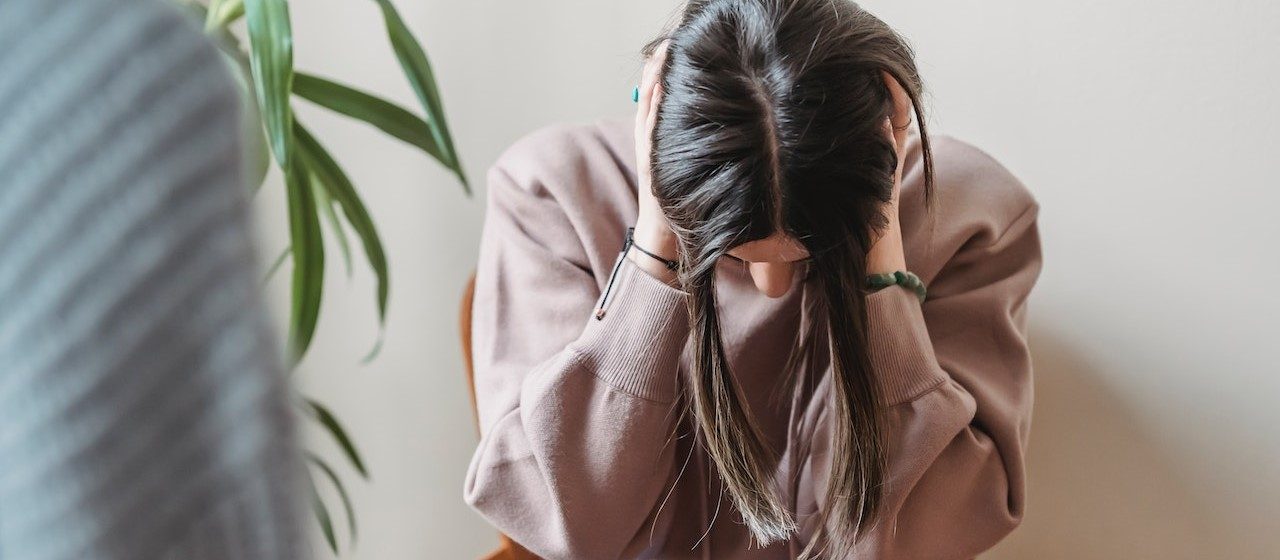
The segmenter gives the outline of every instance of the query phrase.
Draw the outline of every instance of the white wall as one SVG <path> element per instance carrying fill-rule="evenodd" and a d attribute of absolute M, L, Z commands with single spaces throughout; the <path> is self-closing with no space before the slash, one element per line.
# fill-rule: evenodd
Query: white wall
<path fill-rule="evenodd" d="M 1280 413 L 1280 362 L 1274 349 L 1280 330 L 1279 210 L 1280 66 L 1280 5 L 1262 0 L 1036 3 L 1007 0 L 937 2 L 876 0 L 863 4 L 913 40 L 931 94 L 932 126 L 982 146 L 1022 178 L 1041 200 L 1045 268 L 1031 303 L 1031 341 L 1036 357 L 1037 405 L 1032 437 L 1030 507 L 1025 525 L 988 558 L 1263 558 L 1280 546 Z M 428 158 L 369 129 L 304 106 L 300 113 L 356 179 L 382 232 L 392 267 L 391 307 L 382 355 L 366 367 L 357 363 L 376 337 L 372 278 L 360 265 L 348 281 L 333 250 L 327 296 L 313 350 L 298 374 L 305 391 L 332 405 L 355 434 L 374 474 L 372 483 L 352 482 L 362 534 L 351 559 L 475 558 L 495 544 L 494 533 L 461 500 L 463 477 L 475 440 L 458 342 L 458 297 L 473 264 L 482 215 L 484 170 L 511 140 L 544 123 L 628 114 L 641 44 L 656 32 L 678 1 L 552 0 L 533 2 L 401 0 L 399 4 L 434 62 L 452 127 L 478 194 L 466 199 L 455 181 Z M 293 3 L 298 67 L 374 90 L 413 107 L 414 98 L 399 73 L 373 2 L 309 0 Z M 274 182 L 259 196 L 265 251 L 273 256 L 285 243 L 283 198 Z M 287 316 L 287 273 L 271 284 L 277 316 Z M 314 446 L 336 458 L 327 441 L 316 437 Z"/>

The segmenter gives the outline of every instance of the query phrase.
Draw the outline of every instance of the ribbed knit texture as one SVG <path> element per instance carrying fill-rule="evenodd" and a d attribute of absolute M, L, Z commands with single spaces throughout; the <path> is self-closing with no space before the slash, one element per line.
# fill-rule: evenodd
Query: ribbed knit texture
<path fill-rule="evenodd" d="M 190 19 L 172 6 L 155 0 L 0 0 L 0 509 L 0 558 L 7 560 L 108 559 L 266 559 L 307 557 L 305 487 L 279 351 L 263 311 L 259 268 L 252 245 L 240 140 L 238 94 L 225 62 Z"/>
<path fill-rule="evenodd" d="M 583 365 L 621 391 L 643 398 L 665 403 L 675 400 L 676 377 L 669 373 L 679 366 L 679 351 L 685 347 L 689 331 L 684 292 L 649 275 L 627 258 L 625 253 L 618 253 L 618 272 L 613 288 L 603 304 L 604 314 L 587 322 L 582 337 L 570 347 L 580 353 Z M 607 363 L 620 363 L 632 365 L 624 370 L 599 367 Z M 638 328 L 622 329 L 617 325 L 634 325 Z"/>
<path fill-rule="evenodd" d="M 948 375 L 937 366 L 937 360 L 916 293 L 899 284 L 893 284 L 866 295 L 868 307 L 875 310 L 875 318 L 888 317 L 905 318 L 898 321 L 875 323 L 868 331 L 868 353 L 873 362 L 882 366 L 878 371 L 882 390 L 888 403 L 897 404 L 908 401 L 945 381 Z M 919 348 L 918 352 L 900 352 L 900 348 Z"/>

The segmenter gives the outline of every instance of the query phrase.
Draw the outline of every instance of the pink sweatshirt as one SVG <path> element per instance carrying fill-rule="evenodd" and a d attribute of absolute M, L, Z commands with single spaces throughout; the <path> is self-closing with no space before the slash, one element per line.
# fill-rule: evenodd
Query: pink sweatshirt
<path fill-rule="evenodd" d="M 726 258 L 716 276 L 726 347 L 733 373 L 780 459 L 775 476 L 802 529 L 791 541 L 754 549 L 707 456 L 692 443 L 693 426 L 677 421 L 679 371 L 689 367 L 684 292 L 660 281 L 623 258 L 600 320 L 593 316 L 637 212 L 633 127 L 630 117 L 548 126 L 515 141 L 488 171 L 487 215 L 481 239 L 473 313 L 473 356 L 481 438 L 465 479 L 464 499 L 497 528 L 541 557 L 560 559 L 667 558 L 792 559 L 814 533 L 829 470 L 828 375 L 790 395 L 776 386 L 800 317 L 800 281 L 778 300 L 759 294 L 743 266 Z M 918 129 L 912 129 L 899 204 L 906 263 L 929 287 L 923 304 L 908 288 L 892 285 L 869 295 L 871 358 L 888 398 L 888 471 L 882 519 L 859 544 L 859 559 L 971 558 L 998 542 L 1019 524 L 1025 505 L 1024 459 L 1032 408 L 1032 366 L 1026 339 L 1026 301 L 1042 269 L 1036 199 L 1021 182 L 990 155 L 954 137 L 932 134 L 939 206 L 932 216 L 924 211 L 922 163 Z"/>

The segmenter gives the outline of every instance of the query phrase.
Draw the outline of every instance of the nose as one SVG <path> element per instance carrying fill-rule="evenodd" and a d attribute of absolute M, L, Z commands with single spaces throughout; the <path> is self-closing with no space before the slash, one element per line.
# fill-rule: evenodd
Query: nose
<path fill-rule="evenodd" d="M 754 283 L 758 290 L 771 298 L 777 298 L 783 296 L 789 291 L 794 279 L 794 264 L 785 262 L 753 262 L 748 264 L 748 268 Z"/>

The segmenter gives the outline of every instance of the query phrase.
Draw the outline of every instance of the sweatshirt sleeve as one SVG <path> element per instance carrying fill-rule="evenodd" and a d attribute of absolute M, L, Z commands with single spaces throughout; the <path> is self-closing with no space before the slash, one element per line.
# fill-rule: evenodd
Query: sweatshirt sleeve
<path fill-rule="evenodd" d="M 1041 251 L 1037 225 L 1038 206 L 1034 201 L 997 236 L 970 239 L 939 273 L 923 305 L 909 289 L 894 285 L 868 295 L 872 365 L 884 377 L 887 393 L 893 396 L 888 413 L 889 455 L 885 515 L 868 541 L 878 559 L 970 559 L 996 544 L 1021 522 L 1025 501 L 1024 460 L 1032 409 L 1032 365 L 1026 337 L 1026 300 L 1041 270 Z"/>
<path fill-rule="evenodd" d="M 464 499 L 490 523 L 529 550 L 545 558 L 615 558 L 636 556 L 650 541 L 663 538 L 662 526 L 651 537 L 651 523 L 663 495 L 675 477 L 674 431 L 677 369 L 688 331 L 683 292 L 649 275 L 619 252 L 610 269 L 592 272 L 573 222 L 546 186 L 504 170 L 500 162 L 489 170 L 487 213 L 482 231 L 473 307 L 473 362 L 481 437 L 466 475 Z M 614 273 L 605 299 L 599 287 L 598 276 Z M 605 312 L 597 317 L 602 298 Z"/>

